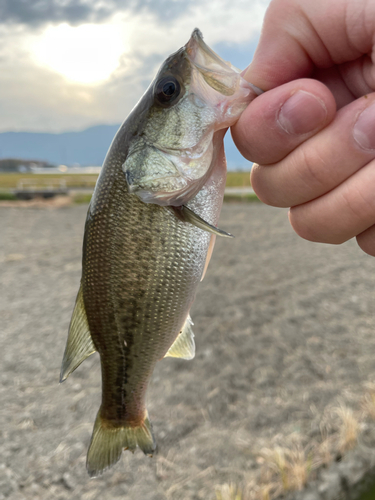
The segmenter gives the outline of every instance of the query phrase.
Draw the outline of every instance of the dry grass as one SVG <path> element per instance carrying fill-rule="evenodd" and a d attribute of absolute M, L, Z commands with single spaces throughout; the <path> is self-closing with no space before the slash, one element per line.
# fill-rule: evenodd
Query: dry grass
<path fill-rule="evenodd" d="M 256 484 L 248 484 L 243 487 L 233 484 L 224 484 L 216 489 L 216 500 L 269 500 L 289 492 L 302 490 L 311 476 L 311 472 L 317 469 L 322 463 L 319 457 L 318 446 L 316 449 L 309 451 L 296 441 L 296 437 L 293 436 L 294 443 L 287 446 L 276 446 L 271 449 L 264 448 L 261 452 L 259 458 L 260 468 L 258 480 Z"/>
<path fill-rule="evenodd" d="M 340 420 L 338 442 L 339 450 L 342 454 L 354 448 L 358 441 L 359 429 L 359 422 L 357 418 L 354 414 L 353 410 L 343 405 L 339 406 L 335 411 Z"/>
<path fill-rule="evenodd" d="M 362 409 L 364 418 L 369 418 L 373 420 L 375 420 L 375 385 L 374 383 L 370 383 L 366 386 L 368 391 L 365 395 L 362 404 Z"/>
<path fill-rule="evenodd" d="M 320 437 L 314 442 L 309 441 L 306 446 L 307 438 L 297 433 L 291 435 L 271 448 L 263 448 L 260 452 L 258 458 L 259 470 L 257 484 L 245 484 L 241 487 L 233 484 L 225 484 L 216 490 L 216 500 L 269 500 L 293 491 L 300 491 L 305 487 L 308 481 L 316 476 L 316 472 L 320 467 L 329 465 L 339 451 L 341 455 L 354 448 L 358 441 L 360 430 L 360 420 L 356 413 L 350 408 L 342 404 L 335 407 L 328 408 L 320 418 Z M 375 419 L 375 389 L 366 396 L 364 404 L 366 411 L 362 411 L 362 416 L 370 416 Z"/>
<path fill-rule="evenodd" d="M 265 481 L 266 491 L 268 491 L 268 496 L 273 496 L 290 491 L 301 491 L 306 484 L 312 470 L 317 467 L 318 462 L 314 461 L 312 451 L 310 453 L 299 444 L 290 447 L 282 447 L 278 446 L 273 449 L 266 449 L 262 450 L 262 455 L 264 459 L 264 477 Z"/>
<path fill-rule="evenodd" d="M 362 408 L 364 412 L 364 414 L 374 420 L 375 420 L 375 392 L 371 392 L 373 393 L 367 393 L 364 398 L 363 405 L 362 403 Z"/>
<path fill-rule="evenodd" d="M 317 453 L 318 461 L 320 466 L 327 466 L 331 463 L 333 459 L 333 455 L 332 451 L 334 448 L 334 442 L 332 436 L 328 435 L 328 433 L 322 430 L 322 438 L 321 442 L 317 445 Z"/>
<path fill-rule="evenodd" d="M 245 497 L 243 495 L 242 489 L 238 486 L 232 483 L 230 484 L 227 483 L 217 488 L 216 493 L 216 499 L 219 500 L 245 500 Z"/>

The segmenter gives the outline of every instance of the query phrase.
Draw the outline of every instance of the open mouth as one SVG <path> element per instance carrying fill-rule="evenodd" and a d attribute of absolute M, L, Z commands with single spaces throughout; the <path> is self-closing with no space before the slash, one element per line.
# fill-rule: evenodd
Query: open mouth
<path fill-rule="evenodd" d="M 229 62 L 225 61 L 217 54 L 204 42 L 202 33 L 197 27 L 193 32 L 189 40 L 185 46 L 190 61 L 196 66 L 206 70 L 216 71 L 220 70 L 224 72 L 231 72 L 240 73 L 239 69 L 235 67 Z"/>
<path fill-rule="evenodd" d="M 219 56 L 204 42 L 202 33 L 197 27 L 193 32 L 189 40 L 185 46 L 189 60 L 203 76 L 206 82 L 213 88 L 225 96 L 230 96 L 235 93 L 239 86 L 243 87 L 247 87 L 253 91 L 256 95 L 260 95 L 263 91 L 241 77 L 241 71 L 229 62 L 225 61 Z"/>

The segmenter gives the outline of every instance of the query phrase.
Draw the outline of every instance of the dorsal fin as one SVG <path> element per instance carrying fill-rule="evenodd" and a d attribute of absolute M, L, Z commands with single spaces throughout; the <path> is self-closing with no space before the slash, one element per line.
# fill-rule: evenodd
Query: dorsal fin
<path fill-rule="evenodd" d="M 193 359 L 195 355 L 195 351 L 194 334 L 191 327 L 193 324 L 189 314 L 185 323 L 178 336 L 164 357 L 173 357 L 180 358 L 188 360 Z"/>
<path fill-rule="evenodd" d="M 95 347 L 92 340 L 87 319 L 83 298 L 82 287 L 81 285 L 76 300 L 75 306 L 70 324 L 68 337 L 61 368 L 60 382 L 63 382 L 85 359 L 96 351 Z"/>

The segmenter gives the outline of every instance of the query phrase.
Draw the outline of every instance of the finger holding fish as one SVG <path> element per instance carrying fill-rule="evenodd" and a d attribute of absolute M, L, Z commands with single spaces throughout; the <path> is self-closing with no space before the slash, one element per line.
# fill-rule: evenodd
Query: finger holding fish
<path fill-rule="evenodd" d="M 242 155 L 249 160 L 264 166 L 273 165 L 281 161 L 299 146 L 323 129 L 333 120 L 336 110 L 335 99 L 327 87 L 320 82 L 309 79 L 302 79 L 297 81 L 290 82 L 268 91 L 252 101 L 232 128 L 232 136 Z"/>

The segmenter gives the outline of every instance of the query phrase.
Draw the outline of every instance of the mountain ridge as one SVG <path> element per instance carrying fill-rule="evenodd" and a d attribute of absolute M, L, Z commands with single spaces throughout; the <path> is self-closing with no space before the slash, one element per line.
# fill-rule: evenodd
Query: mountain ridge
<path fill-rule="evenodd" d="M 58 165 L 70 165 L 79 164 L 83 166 L 102 165 L 106 154 L 120 124 L 109 125 L 99 124 L 80 131 L 68 131 L 59 133 L 41 132 L 0 132 L 0 159 L 13 158 L 42 161 Z M 227 157 L 228 169 L 250 169 L 252 165 L 239 154 L 228 133 L 225 139 L 225 146 Z"/>

